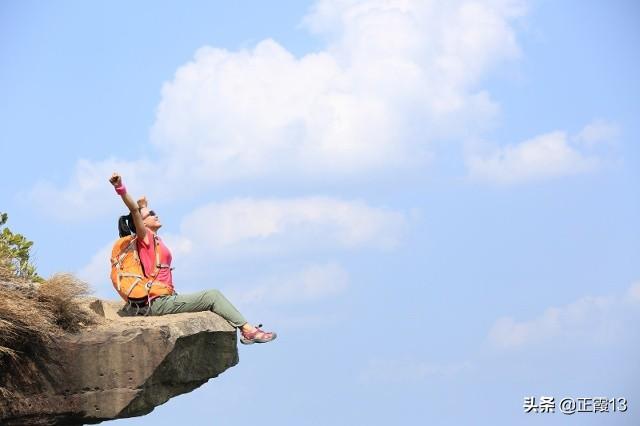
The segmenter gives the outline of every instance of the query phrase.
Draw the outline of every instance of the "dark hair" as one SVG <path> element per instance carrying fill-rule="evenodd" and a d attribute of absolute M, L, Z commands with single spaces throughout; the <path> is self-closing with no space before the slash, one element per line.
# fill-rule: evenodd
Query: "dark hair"
<path fill-rule="evenodd" d="M 136 233 L 136 230 L 131 213 L 127 215 L 120 216 L 118 220 L 118 226 L 119 236 L 122 237 L 128 236 Z"/>

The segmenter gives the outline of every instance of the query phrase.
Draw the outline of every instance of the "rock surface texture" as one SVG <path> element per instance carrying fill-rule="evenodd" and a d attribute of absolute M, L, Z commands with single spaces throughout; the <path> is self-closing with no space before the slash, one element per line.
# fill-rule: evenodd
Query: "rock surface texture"
<path fill-rule="evenodd" d="M 31 389 L 21 389 L 22 397 L 0 400 L 0 425 L 71 425 L 92 424 L 112 419 L 145 415 L 174 396 L 191 391 L 238 363 L 236 330 L 219 316 L 211 312 L 179 314 L 156 317 L 128 316 L 119 311 L 123 303 L 94 300 L 89 305 L 101 318 L 100 323 L 87 328 L 79 334 L 62 336 L 51 353 L 54 363 L 38 368 L 33 378 Z"/>

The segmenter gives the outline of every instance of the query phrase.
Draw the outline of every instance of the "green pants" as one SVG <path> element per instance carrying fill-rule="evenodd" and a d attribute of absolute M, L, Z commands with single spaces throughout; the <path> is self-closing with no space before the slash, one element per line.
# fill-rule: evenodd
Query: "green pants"
<path fill-rule="evenodd" d="M 224 297 L 220 291 L 213 289 L 190 294 L 183 294 L 161 297 L 152 301 L 150 311 L 150 315 L 160 315 L 190 312 L 212 311 L 225 319 L 235 327 L 239 327 L 243 325 L 247 322 L 243 315 Z"/>

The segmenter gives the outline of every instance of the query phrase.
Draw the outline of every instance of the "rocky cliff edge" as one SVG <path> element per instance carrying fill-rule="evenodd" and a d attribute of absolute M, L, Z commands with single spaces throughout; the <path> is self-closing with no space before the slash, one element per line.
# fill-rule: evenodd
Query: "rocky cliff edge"
<path fill-rule="evenodd" d="M 120 310 L 123 303 L 93 299 L 85 302 L 99 317 L 98 324 L 85 328 L 79 334 L 66 334 L 60 337 L 51 351 L 52 362 L 34 367 L 31 377 L 25 378 L 26 388 L 19 390 L 20 396 L 0 399 L 0 425 L 68 425 L 95 424 L 106 420 L 145 415 L 174 396 L 191 391 L 238 363 L 236 330 L 219 316 L 211 312 L 177 314 L 158 317 L 128 316 Z"/>

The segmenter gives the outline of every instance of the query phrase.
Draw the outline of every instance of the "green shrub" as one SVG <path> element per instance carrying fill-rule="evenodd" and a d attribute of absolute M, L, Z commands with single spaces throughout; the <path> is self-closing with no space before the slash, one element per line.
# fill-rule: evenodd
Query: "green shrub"
<path fill-rule="evenodd" d="M 37 274 L 35 266 L 30 261 L 30 253 L 33 243 L 21 234 L 13 233 L 10 229 L 5 226 L 9 216 L 5 213 L 0 213 L 0 228 L 4 227 L 0 233 L 0 279 L 17 278 L 32 281 L 40 282 L 45 281 Z"/>

